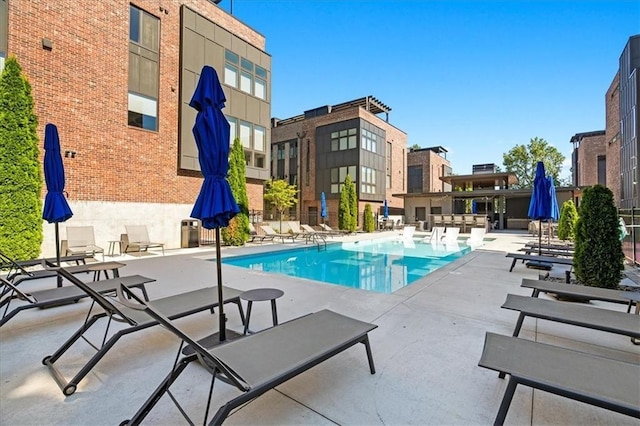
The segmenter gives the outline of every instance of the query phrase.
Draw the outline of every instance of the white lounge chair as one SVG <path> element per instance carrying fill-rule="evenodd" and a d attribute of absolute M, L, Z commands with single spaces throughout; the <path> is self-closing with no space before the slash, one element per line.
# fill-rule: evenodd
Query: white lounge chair
<path fill-rule="evenodd" d="M 66 228 L 67 236 L 67 240 L 61 241 L 65 255 L 73 255 L 86 254 L 95 257 L 95 254 L 102 253 L 104 261 L 104 249 L 96 245 L 95 242 L 94 230 L 93 226 L 69 226 Z"/>
<path fill-rule="evenodd" d="M 487 231 L 483 228 L 472 228 L 471 231 L 471 235 L 469 239 L 466 241 L 467 245 L 474 247 L 480 246 L 480 245 L 484 244 L 483 239 L 486 232 Z"/>
<path fill-rule="evenodd" d="M 460 231 L 460 228 L 454 227 L 447 227 L 443 237 L 442 236 L 442 241 L 446 244 L 450 244 L 457 243 L 457 239 L 459 235 Z"/>
<path fill-rule="evenodd" d="M 134 251 L 139 252 L 148 251 L 149 248 L 161 248 L 163 256 L 164 254 L 164 243 L 156 242 L 151 242 L 146 225 L 125 225 L 126 234 L 123 234 L 123 239 L 127 239 L 123 243 L 123 252 L 125 253 Z"/>

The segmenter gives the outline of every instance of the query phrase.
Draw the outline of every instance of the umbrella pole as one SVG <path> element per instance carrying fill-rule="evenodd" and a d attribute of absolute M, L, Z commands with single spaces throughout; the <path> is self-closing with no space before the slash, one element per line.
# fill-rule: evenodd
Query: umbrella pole
<path fill-rule="evenodd" d="M 538 251 L 538 255 L 541 256 L 541 241 L 542 235 L 541 219 L 539 219 L 539 240 Z"/>
<path fill-rule="evenodd" d="M 226 340 L 226 318 L 223 307 L 224 303 L 222 287 L 222 271 L 221 258 L 220 235 L 220 227 L 215 228 L 216 244 L 216 255 L 217 277 L 217 284 L 219 307 L 218 305 L 219 313 L 219 341 L 222 342 Z"/>
<path fill-rule="evenodd" d="M 61 266 L 60 254 L 59 239 L 59 223 L 55 221 L 55 235 L 56 253 L 57 267 Z M 62 287 L 62 279 L 61 275 L 57 274 L 57 287 Z"/>

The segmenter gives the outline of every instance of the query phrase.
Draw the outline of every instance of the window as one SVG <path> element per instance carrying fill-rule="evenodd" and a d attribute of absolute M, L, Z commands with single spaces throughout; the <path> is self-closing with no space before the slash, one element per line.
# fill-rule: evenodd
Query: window
<path fill-rule="evenodd" d="M 331 193 L 339 193 L 344 185 L 344 181 L 347 175 L 349 175 L 354 183 L 356 183 L 356 166 L 343 166 L 345 167 L 332 168 L 330 172 L 331 178 Z"/>
<path fill-rule="evenodd" d="M 362 166 L 361 169 L 361 193 L 366 194 L 374 194 L 376 191 L 376 170 L 368 167 Z"/>
<path fill-rule="evenodd" d="M 247 122 L 244 121 L 240 121 L 240 135 L 239 133 L 240 140 L 244 148 L 251 148 L 251 124 Z"/>
<path fill-rule="evenodd" d="M 241 90 L 247 93 L 252 94 L 252 82 L 253 78 L 252 75 L 244 71 L 242 71 L 240 77 L 240 90 Z"/>
<path fill-rule="evenodd" d="M 285 145 L 283 144 L 278 144 L 277 147 L 277 159 L 280 160 L 281 160 L 285 158 Z"/>
<path fill-rule="evenodd" d="M 407 179 L 408 191 L 410 193 L 423 193 L 423 170 L 422 166 L 408 166 L 408 175 Z"/>
<path fill-rule="evenodd" d="M 255 68 L 255 86 L 254 95 L 259 98 L 265 100 L 266 98 L 266 89 L 267 71 L 263 68 L 256 65 Z"/>
<path fill-rule="evenodd" d="M 266 136 L 266 132 L 265 128 L 257 125 L 254 125 L 254 150 L 264 152 L 265 150 Z"/>
<path fill-rule="evenodd" d="M 158 102 L 159 80 L 159 19 L 148 13 L 131 5 L 130 10 L 129 74 L 128 89 L 128 125 L 149 130 L 158 131 Z"/>
<path fill-rule="evenodd" d="M 355 149 L 357 146 L 357 131 L 356 127 L 351 129 L 336 131 L 331 133 L 331 150 L 335 151 L 351 149 Z"/>
<path fill-rule="evenodd" d="M 228 50 L 225 50 L 225 64 L 224 83 L 232 87 L 237 88 L 238 86 L 238 72 L 239 56 L 236 54 Z"/>
<path fill-rule="evenodd" d="M 597 156 L 597 183 L 601 185 L 606 186 L 606 156 L 602 155 L 598 155 L 600 156 Z"/>
<path fill-rule="evenodd" d="M 290 142 L 289 147 L 289 157 L 292 158 L 297 158 L 298 154 L 298 145 L 297 141 L 293 141 L 295 142 Z"/>
<path fill-rule="evenodd" d="M 366 129 L 361 129 L 361 145 L 362 149 L 373 152 L 377 152 L 377 135 Z"/>
<path fill-rule="evenodd" d="M 386 188 L 391 188 L 391 175 L 392 153 L 392 143 L 387 141 L 386 145 L 387 149 L 386 150 Z"/>
<path fill-rule="evenodd" d="M 230 117 L 226 117 L 230 125 L 230 146 L 232 146 L 237 136 L 237 120 L 234 118 Z"/>

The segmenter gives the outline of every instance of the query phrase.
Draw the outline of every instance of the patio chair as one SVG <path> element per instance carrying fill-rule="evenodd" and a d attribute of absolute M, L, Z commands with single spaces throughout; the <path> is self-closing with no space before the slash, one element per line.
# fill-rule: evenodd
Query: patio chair
<path fill-rule="evenodd" d="M 291 221 L 287 221 L 288 225 L 290 230 L 291 230 L 292 234 L 296 236 L 296 238 L 302 236 L 304 237 L 305 232 L 301 229 L 297 222 Z"/>
<path fill-rule="evenodd" d="M 503 425 L 518 385 L 523 385 L 630 416 L 640 418 L 640 387 L 637 382 L 640 375 L 640 364 L 610 358 L 523 339 L 487 332 L 479 366 L 510 375 L 506 389 L 493 425 Z"/>
<path fill-rule="evenodd" d="M 322 243 L 326 246 L 326 237 L 332 235 L 325 231 L 318 231 L 306 224 L 301 224 L 300 227 L 302 228 L 303 234 L 302 234 L 305 239 L 306 244 L 310 242 Z"/>
<path fill-rule="evenodd" d="M 6 279 L 0 278 L 0 283 L 3 288 L 3 295 L 0 301 L 0 307 L 4 307 L 0 321 L 0 327 L 20 312 L 24 310 L 36 308 L 49 308 L 77 302 L 84 298 L 89 297 L 81 288 L 74 286 L 66 286 L 50 289 L 31 292 L 24 292 L 15 285 Z M 148 301 L 148 296 L 145 285 L 156 280 L 139 275 L 128 276 L 87 283 L 88 286 L 98 293 L 102 294 L 109 293 L 115 293 L 116 288 L 119 283 L 125 283 L 128 287 L 139 288 L 143 294 L 144 299 Z M 25 302 L 10 311 L 9 308 L 12 301 L 18 301 Z"/>
<path fill-rule="evenodd" d="M 471 228 L 471 234 L 469 238 L 466 242 L 467 245 L 474 247 L 481 246 L 479 245 L 485 244 L 484 243 L 483 239 L 486 232 L 484 228 Z"/>
<path fill-rule="evenodd" d="M 476 227 L 487 230 L 487 217 L 485 216 L 476 216 L 475 219 L 475 227 Z"/>
<path fill-rule="evenodd" d="M 65 342 L 51 355 L 45 357 L 42 362 L 46 365 L 64 394 L 68 396 L 75 392 L 79 383 L 108 352 L 118 341 L 121 337 L 159 324 L 156 320 L 141 312 L 123 305 L 117 300 L 104 296 L 66 271 L 65 268 L 59 268 L 59 273 L 90 296 L 104 311 L 90 316 L 91 308 L 84 324 Z M 218 306 L 217 287 L 213 286 L 153 300 L 149 302 L 153 307 L 165 317 L 172 319 L 181 318 L 205 311 L 211 311 Z M 105 331 L 100 344 L 90 344 L 97 351 L 71 380 L 67 381 L 55 365 L 62 355 L 80 339 L 90 342 L 85 334 L 101 319 L 106 319 Z M 244 316 L 240 299 L 241 291 L 229 287 L 223 286 L 224 303 L 235 303 L 238 307 L 242 324 L 244 324 Z M 124 326 L 110 335 L 109 327 L 113 321 L 118 322 Z"/>
<path fill-rule="evenodd" d="M 67 235 L 67 239 L 62 241 L 62 244 L 66 255 L 81 254 L 90 254 L 93 258 L 98 253 L 102 254 L 104 261 L 104 249 L 96 245 L 95 242 L 94 230 L 93 226 L 68 226 L 66 229 Z"/>
<path fill-rule="evenodd" d="M 274 238 L 280 238 L 283 244 L 285 241 L 285 239 L 291 239 L 292 242 L 295 242 L 296 236 L 297 235 L 285 233 L 278 233 L 272 228 L 268 225 L 261 225 L 261 229 L 265 232 L 266 235 L 271 236 Z"/>
<path fill-rule="evenodd" d="M 308 233 L 309 234 L 315 234 L 325 236 L 333 236 L 332 232 L 324 231 L 325 230 L 320 231 L 313 228 L 310 225 L 306 224 L 302 224 L 300 225 L 304 232 Z"/>
<path fill-rule="evenodd" d="M 322 223 L 324 224 L 320 224 L 321 228 L 326 231 L 331 233 L 334 235 L 347 235 L 351 234 L 351 231 L 345 230 L 334 229 L 329 226 L 329 225 Z"/>
<path fill-rule="evenodd" d="M 412 240 L 415 232 L 416 227 L 414 226 L 404 226 L 402 231 L 401 234 L 401 238 L 407 240 Z"/>
<path fill-rule="evenodd" d="M 139 252 L 148 251 L 149 248 L 161 248 L 164 256 L 164 243 L 155 242 L 151 242 L 149 236 L 147 228 L 145 225 L 125 225 L 126 233 L 121 238 L 123 246 L 123 253 L 131 252 Z"/>
<path fill-rule="evenodd" d="M 505 256 L 513 259 L 509 271 L 511 273 L 515 265 L 518 260 L 522 260 L 523 262 L 528 261 L 527 265 L 539 269 L 545 269 L 550 270 L 553 266 L 553 264 L 566 265 L 572 266 L 573 262 L 573 259 L 568 257 L 561 257 L 543 256 L 530 254 L 518 253 L 509 253 Z"/>
<path fill-rule="evenodd" d="M 460 228 L 454 227 L 447 227 L 444 234 L 441 240 L 445 243 L 456 243 L 460 232 Z"/>
<path fill-rule="evenodd" d="M 25 269 L 27 268 L 38 266 L 44 263 L 52 266 L 57 263 L 57 258 L 41 258 L 24 261 L 17 261 L 0 251 L 0 270 L 5 273 L 4 278 L 11 281 L 18 275 L 23 275 L 27 276 L 35 271 Z M 75 255 L 71 256 L 63 256 L 60 258 L 60 262 L 69 263 L 74 262 L 78 265 L 82 264 L 86 264 L 87 255 Z"/>
<path fill-rule="evenodd" d="M 186 342 L 195 353 L 176 361 L 171 371 L 131 419 L 123 421 L 120 425 L 139 425 L 165 393 L 169 394 L 173 402 L 191 425 L 195 423 L 171 392 L 170 387 L 192 361 L 199 361 L 212 376 L 204 416 L 203 424 L 218 425 L 222 424 L 230 412 L 281 384 L 330 358 L 359 343 L 365 346 L 371 375 L 376 373 L 368 337 L 368 333 L 378 326 L 364 322 L 327 310 L 310 314 L 207 350 L 174 323 L 167 318 L 151 304 L 147 304 L 136 298 L 138 306 L 123 297 L 129 293 L 125 286 L 121 286 L 119 296 L 123 304 L 148 315 L 182 340 L 180 350 Z M 209 405 L 212 401 L 214 386 L 216 378 L 236 388 L 242 394 L 222 403 L 208 424 Z M 135 298 L 134 293 L 129 296 Z"/>
<path fill-rule="evenodd" d="M 265 241 L 273 241 L 275 237 L 276 236 L 270 235 L 260 235 L 256 230 L 253 224 L 249 223 L 250 235 L 250 239 L 248 242 L 252 243 L 253 242 L 257 242 L 261 243 Z"/>
<path fill-rule="evenodd" d="M 432 228 L 431 235 L 426 237 L 424 237 L 422 241 L 425 242 L 435 244 L 441 241 L 441 240 L 444 235 L 445 231 L 445 227 L 441 226 L 436 226 Z"/>
<path fill-rule="evenodd" d="M 464 215 L 463 218 L 463 232 L 469 232 L 473 227 L 475 223 L 475 217 L 471 215 Z"/>

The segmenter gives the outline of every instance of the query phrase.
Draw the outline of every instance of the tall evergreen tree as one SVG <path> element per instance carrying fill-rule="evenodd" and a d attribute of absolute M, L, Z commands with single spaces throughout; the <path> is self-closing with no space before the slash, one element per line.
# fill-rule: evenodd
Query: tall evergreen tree
<path fill-rule="evenodd" d="M 590 286 L 610 288 L 617 288 L 621 280 L 624 267 L 624 255 L 619 237 L 619 221 L 611 190 L 600 185 L 585 188 L 580 206 L 575 238 L 575 250 L 573 261 L 576 277 L 583 284 Z"/>
<path fill-rule="evenodd" d="M 347 185 L 347 178 L 350 182 L 349 176 L 346 177 L 345 182 L 342 186 L 340 193 L 339 205 L 338 212 L 338 228 L 342 230 L 346 230 L 350 229 L 351 213 L 351 205 L 349 199 L 349 191 Z"/>
<path fill-rule="evenodd" d="M 229 222 L 229 227 L 222 228 L 221 232 L 224 243 L 228 245 L 241 246 L 248 240 L 250 232 L 249 227 L 248 204 L 248 198 L 246 190 L 246 182 L 244 150 L 243 146 L 237 137 L 233 143 L 230 154 L 229 161 L 229 170 L 227 178 L 234 197 L 241 211 Z"/>
<path fill-rule="evenodd" d="M 354 183 L 348 174 L 345 179 L 345 187 L 347 187 L 348 198 L 349 202 L 349 211 L 350 213 L 349 226 L 347 229 L 352 232 L 355 232 L 358 224 L 358 202 L 355 184 Z"/>
<path fill-rule="evenodd" d="M 15 57 L 9 57 L 0 78 L 0 246 L 7 256 L 20 260 L 32 259 L 39 256 L 43 239 L 42 228 L 42 175 L 39 157 L 37 126 L 38 122 L 34 112 L 34 104 L 31 92 L 31 87 Z"/>
<path fill-rule="evenodd" d="M 575 231 L 576 225 L 578 218 L 578 213 L 575 205 L 572 200 L 567 200 L 569 201 L 564 202 L 560 213 L 560 217 L 558 225 L 558 238 L 562 240 L 568 240 L 573 241 L 575 237 Z"/>
<path fill-rule="evenodd" d="M 363 231 L 366 232 L 373 232 L 375 229 L 375 222 L 371 206 L 368 202 L 365 206 L 363 216 Z"/>

